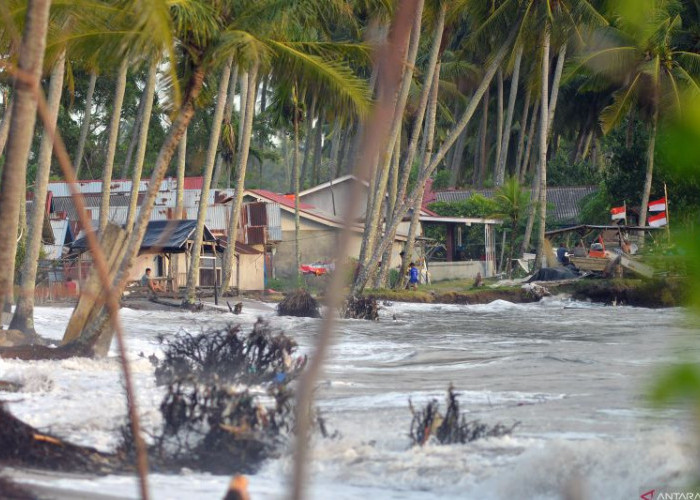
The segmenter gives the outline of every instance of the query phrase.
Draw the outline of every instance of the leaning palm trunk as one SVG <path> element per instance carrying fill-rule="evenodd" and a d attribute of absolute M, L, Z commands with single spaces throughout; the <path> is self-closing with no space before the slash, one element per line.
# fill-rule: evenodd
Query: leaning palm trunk
<path fill-rule="evenodd" d="M 206 217 L 209 201 L 209 196 L 213 171 L 220 134 L 232 65 L 232 56 L 230 56 L 222 72 L 213 119 L 203 174 L 203 180 L 193 244 L 190 251 L 190 265 L 188 270 L 185 297 L 183 302 L 193 304 L 195 300 L 196 285 L 199 277 L 200 257 Z"/>
<path fill-rule="evenodd" d="M 25 256 L 21 269 L 20 290 L 14 315 L 10 327 L 31 335 L 35 334 L 33 315 L 35 290 L 38 262 L 42 245 L 42 233 L 49 179 L 54 138 L 63 84 L 65 65 L 65 48 L 59 56 L 53 67 L 49 84 L 48 105 L 50 123 L 45 123 L 40 146 L 34 192 L 34 199 L 29 219 L 25 251 Z"/>
<path fill-rule="evenodd" d="M 245 107 L 245 123 L 242 131 L 241 144 L 238 157 L 238 167 L 236 173 L 234 198 L 231 208 L 228 231 L 228 244 L 224 254 L 222 285 L 222 292 L 226 291 L 230 286 L 233 264 L 235 257 L 235 243 L 237 239 L 237 227 L 241 212 L 245 178 L 251 140 L 254 117 L 257 83 L 257 76 L 260 62 L 256 61 L 248 73 L 248 80 Z"/>
<path fill-rule="evenodd" d="M 507 39 L 501 46 L 490 61 L 480 84 L 475 91 L 459 121 L 449 133 L 439 149 L 434 155 L 425 169 L 419 173 L 416 183 L 410 195 L 400 201 L 397 205 L 396 213 L 392 220 L 390 227 L 386 231 L 386 235 L 376 247 L 371 257 L 367 261 L 369 265 L 360 265 L 353 287 L 353 293 L 360 293 L 366 285 L 368 277 L 376 264 L 380 256 L 394 239 L 399 224 L 417 198 L 423 194 L 427 180 L 431 176 L 471 119 L 478 104 L 482 99 L 516 34 L 520 24 L 516 24 L 511 30 Z"/>
<path fill-rule="evenodd" d="M 440 63 L 438 62 L 431 87 L 431 96 L 429 106 L 427 121 L 428 128 L 426 138 L 426 149 L 424 153 L 423 160 L 420 170 L 425 170 L 432 156 L 434 143 L 439 86 Z M 403 254 L 399 277 L 399 282 L 403 288 L 405 280 L 409 265 L 412 259 L 417 231 L 420 223 L 420 212 L 424 194 L 424 190 L 416 198 L 412 207 L 413 211 L 410 224 L 406 243 L 403 250 Z"/>
<path fill-rule="evenodd" d="M 299 154 L 299 121 L 298 104 L 296 94 L 296 86 L 294 89 L 294 141 L 293 148 L 292 171 L 294 199 L 295 243 L 295 281 L 297 285 L 301 285 L 301 277 L 300 273 L 301 265 L 300 238 L 300 216 L 299 195 L 300 189 Z"/>
<path fill-rule="evenodd" d="M 522 44 L 517 50 L 511 80 L 511 84 L 504 128 L 496 178 L 496 185 L 502 185 L 504 181 L 510 141 L 511 135 L 511 129 L 517 94 L 520 68 L 523 52 Z"/>
<path fill-rule="evenodd" d="M 417 17 L 412 31 L 409 45 L 407 49 L 406 65 L 403 72 L 401 85 L 397 99 L 388 143 L 380 154 L 377 166 L 377 179 L 374 191 L 374 200 L 371 206 L 369 217 L 365 217 L 365 223 L 360 260 L 361 265 L 367 265 L 366 256 L 371 255 L 376 245 L 376 241 L 379 230 L 382 204 L 386 193 L 391 158 L 394 148 L 394 144 L 398 140 L 405 108 L 413 76 L 413 71 L 418 51 L 421 31 L 421 17 L 424 4 L 424 0 L 419 0 L 417 7 Z"/>
<path fill-rule="evenodd" d="M 151 62 L 149 69 L 146 85 L 143 96 L 144 101 L 143 114 L 143 118 L 139 127 L 139 137 L 132 176 L 131 195 L 128 213 L 126 223 L 126 230 L 130 231 L 136 217 L 136 213 L 138 204 L 138 196 L 146 151 L 148 135 L 157 75 L 157 67 L 158 61 L 155 57 Z"/>
<path fill-rule="evenodd" d="M 306 121 L 305 139 L 304 148 L 304 153 L 300 176 L 302 186 L 307 175 L 308 165 L 311 157 L 313 134 L 313 120 L 316 113 L 317 101 L 317 96 L 315 92 L 312 97 L 311 103 L 307 110 L 305 121 Z"/>
<path fill-rule="evenodd" d="M 486 165 L 488 156 L 487 137 L 488 139 L 488 124 L 490 92 L 487 88 L 482 104 L 482 111 L 481 124 L 479 138 L 480 142 L 479 149 L 480 153 L 476 183 L 479 187 L 483 186 L 486 169 Z"/>
<path fill-rule="evenodd" d="M 79 178 L 81 165 L 90 124 L 92 111 L 92 100 L 97 78 L 97 73 L 93 70 L 90 75 L 86 97 L 85 109 L 83 119 L 81 124 L 81 128 L 78 145 L 74 161 L 74 163 L 76 170 L 76 177 Z"/>
<path fill-rule="evenodd" d="M 466 128 L 459 137 L 456 143 L 452 158 L 450 163 L 450 180 L 449 187 L 456 187 L 459 180 L 462 163 L 462 159 L 466 145 L 466 141 L 468 133 L 468 129 Z"/>
<path fill-rule="evenodd" d="M 532 147 L 535 141 L 536 128 L 538 115 L 537 110 L 539 106 L 539 100 L 536 100 L 532 110 L 532 114 L 528 131 L 528 138 L 524 156 L 523 156 L 521 164 L 519 168 L 519 182 L 523 183 L 528 172 L 528 167 L 531 162 L 532 151 Z"/>
<path fill-rule="evenodd" d="M 50 4 L 50 0 L 29 0 L 26 9 L 26 22 L 19 51 L 18 72 L 19 76 L 15 78 L 12 116 L 5 160 L 5 165 L 13 167 L 3 169 L 0 187 L 0 234 L 4 237 L 0 238 L 0 305 L 11 299 L 13 290 L 14 266 L 17 247 L 16 235 L 18 231 L 20 203 L 24 202 L 23 197 L 27 163 L 36 120 L 37 98 L 45 48 Z"/>
<path fill-rule="evenodd" d="M 109 212 L 110 196 L 111 192 L 110 187 L 119 130 L 120 119 L 126 85 L 128 61 L 124 59 L 119 68 L 115 90 L 113 112 L 110 122 L 106 157 L 103 172 L 101 201 L 99 217 L 99 231 L 103 232 L 107 224 L 109 216 Z"/>
<path fill-rule="evenodd" d="M 5 108 L 2 120 L 0 123 L 0 156 L 1 156 L 5 148 L 11 121 L 13 105 L 12 107 L 13 101 L 5 99 Z"/>
<path fill-rule="evenodd" d="M 185 218 L 183 213 L 184 205 L 184 184 L 186 161 L 187 137 L 187 131 L 186 128 L 178 146 L 177 168 L 176 179 L 177 185 L 175 219 L 181 219 Z M 174 292 L 177 292 L 179 287 L 179 258 L 171 259 L 171 264 L 169 267 L 170 276 Z"/>
<path fill-rule="evenodd" d="M 135 222 L 113 280 L 114 294 L 119 296 L 125 287 L 131 266 L 140 249 L 160 186 L 180 140 L 184 134 L 191 119 L 194 114 L 194 104 L 201 91 L 205 74 L 201 67 L 195 67 L 183 97 L 183 102 L 159 151 L 138 216 Z M 107 308 L 103 307 L 81 334 L 81 338 L 97 338 L 101 346 L 108 348 L 111 342 L 113 331 L 109 322 Z"/>

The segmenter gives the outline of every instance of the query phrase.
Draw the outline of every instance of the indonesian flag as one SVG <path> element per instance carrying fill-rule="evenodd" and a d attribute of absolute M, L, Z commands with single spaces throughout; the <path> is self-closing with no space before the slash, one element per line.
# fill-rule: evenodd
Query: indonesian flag
<path fill-rule="evenodd" d="M 648 221 L 650 227 L 658 227 L 665 226 L 667 223 L 667 217 L 665 212 L 663 212 L 657 215 L 649 216 Z"/>
<path fill-rule="evenodd" d="M 648 209 L 649 212 L 662 212 L 666 210 L 666 199 L 665 197 L 655 201 L 649 202 Z"/>
<path fill-rule="evenodd" d="M 612 220 L 626 219 L 626 209 L 625 205 L 620 207 L 613 207 L 610 211 Z"/>

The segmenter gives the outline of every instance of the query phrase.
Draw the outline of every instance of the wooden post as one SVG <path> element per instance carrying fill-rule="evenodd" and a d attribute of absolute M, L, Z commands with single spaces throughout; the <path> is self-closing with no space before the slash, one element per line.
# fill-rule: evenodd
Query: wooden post
<path fill-rule="evenodd" d="M 218 305 L 218 287 L 217 264 L 216 243 L 215 241 L 212 245 L 212 250 L 214 257 L 214 297 L 215 305 Z"/>

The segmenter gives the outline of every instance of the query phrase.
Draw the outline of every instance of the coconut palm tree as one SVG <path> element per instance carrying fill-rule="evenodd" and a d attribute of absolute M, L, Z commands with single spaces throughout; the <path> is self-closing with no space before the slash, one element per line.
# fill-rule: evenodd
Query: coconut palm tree
<path fill-rule="evenodd" d="M 50 0 L 28 0 L 25 13 L 25 25 L 18 53 L 17 73 L 14 79 L 13 110 L 0 189 L 0 234 L 5 235 L 0 240 L 0 305 L 12 298 L 15 259 L 17 244 L 16 236 L 18 232 L 20 204 L 24 202 L 25 179 L 27 162 L 36 119 L 37 97 L 35 90 L 39 85 L 42 69 L 48 28 Z"/>
<path fill-rule="evenodd" d="M 512 266 L 518 232 L 517 229 L 522 215 L 529 201 L 529 196 L 523 191 L 522 187 L 517 178 L 514 176 L 506 179 L 504 183 L 497 189 L 494 199 L 498 211 L 491 216 L 504 219 L 510 222 L 510 228 L 511 232 L 510 237 L 509 254 L 507 262 L 506 271 L 509 277 L 511 276 Z"/>
<path fill-rule="evenodd" d="M 586 70 L 593 79 L 602 77 L 620 87 L 613 95 L 613 101 L 601 114 L 602 132 L 608 134 L 632 109 L 642 115 L 649 125 L 649 138 L 647 148 L 647 165 L 640 207 L 640 225 L 645 224 L 653 176 L 655 147 L 659 120 L 680 113 L 683 91 L 700 92 L 700 54 L 676 48 L 675 42 L 682 29 L 682 20 L 676 9 L 676 3 L 669 1 L 645 2 L 641 7 L 645 16 L 628 16 L 626 11 L 612 11 L 613 26 L 598 30 L 594 34 L 590 49 L 582 54 L 571 73 Z"/>
<path fill-rule="evenodd" d="M 25 249 L 25 257 L 22 263 L 19 294 L 15 311 L 9 327 L 31 335 L 36 334 L 33 320 L 35 287 L 37 275 L 38 262 L 42 245 L 42 235 L 46 204 L 56 123 L 58 116 L 64 77 L 66 61 L 66 51 L 64 47 L 53 64 L 49 85 L 48 102 L 49 123 L 44 124 L 38 159 L 38 166 L 36 174 L 34 190 L 34 199 L 29 217 L 28 230 Z"/>

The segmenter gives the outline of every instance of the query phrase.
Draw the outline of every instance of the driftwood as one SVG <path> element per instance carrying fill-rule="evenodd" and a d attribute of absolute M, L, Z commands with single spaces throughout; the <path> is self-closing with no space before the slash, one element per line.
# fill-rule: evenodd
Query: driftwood
<path fill-rule="evenodd" d="M 515 423 L 509 427 L 499 423 L 494 426 L 490 426 L 477 420 L 468 421 L 464 415 L 460 415 L 459 404 L 454 388 L 450 385 L 447 396 L 447 409 L 444 416 L 440 413 L 438 400 L 433 399 L 423 408 L 416 411 L 409 398 L 409 408 L 413 416 L 410 427 L 409 435 L 413 444 L 423 446 L 432 436 L 440 444 L 462 444 L 486 437 L 498 437 L 511 434 L 519 422 Z"/>

